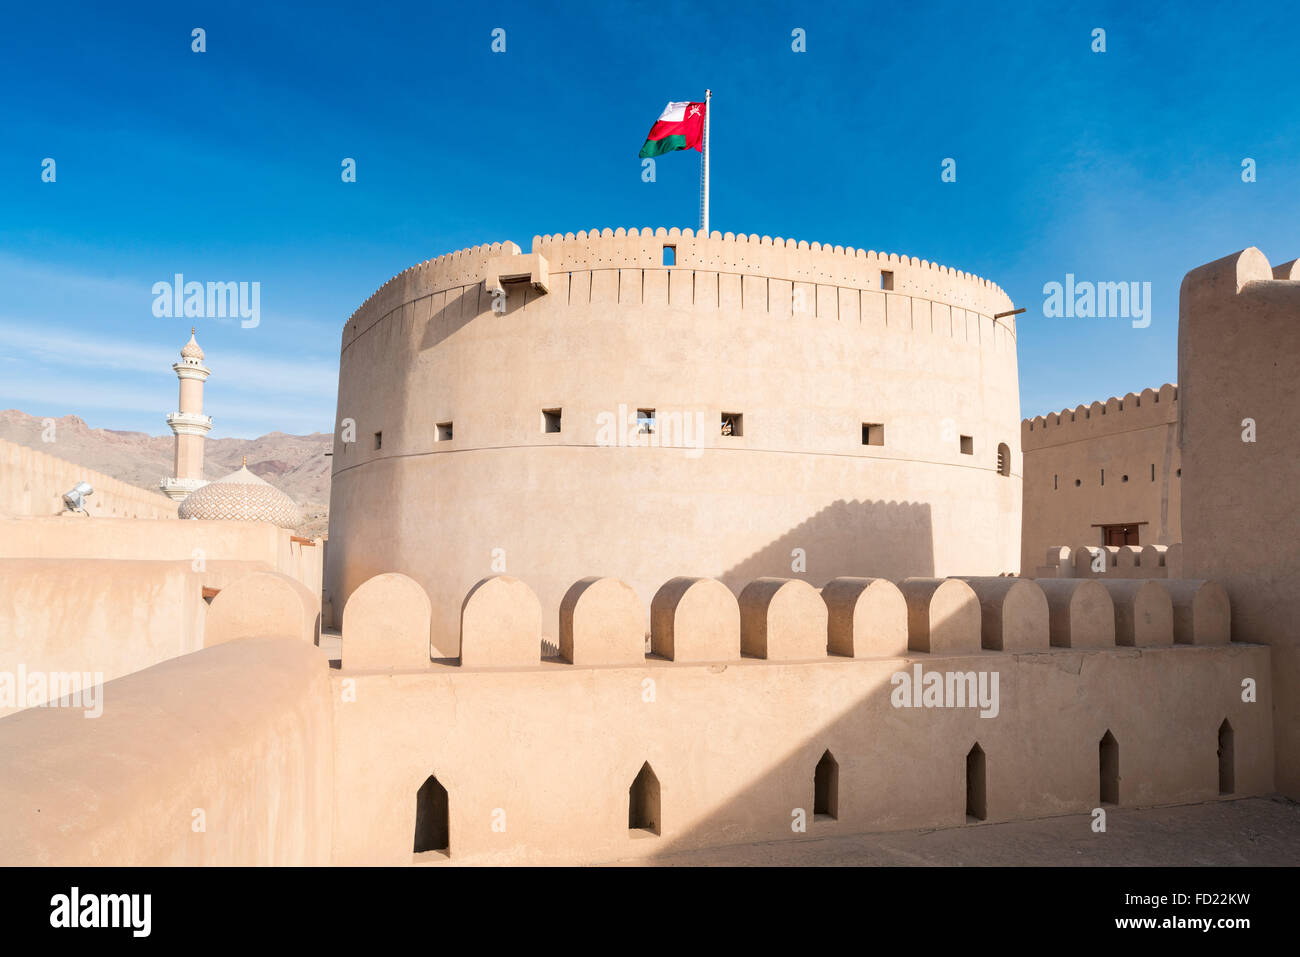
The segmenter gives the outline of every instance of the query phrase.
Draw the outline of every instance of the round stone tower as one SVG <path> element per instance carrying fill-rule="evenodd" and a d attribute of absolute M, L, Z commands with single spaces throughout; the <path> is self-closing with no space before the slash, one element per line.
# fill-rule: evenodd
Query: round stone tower
<path fill-rule="evenodd" d="M 819 585 L 834 577 L 993 575 L 1017 570 L 1021 511 L 1020 425 L 1015 327 L 1007 294 L 987 280 L 912 258 L 765 237 L 672 230 L 605 230 L 534 238 L 530 254 L 511 243 L 470 248 L 413 267 L 382 286 L 347 322 L 343 329 L 325 588 L 339 610 L 362 581 L 383 572 L 402 572 L 422 583 L 432 603 L 434 653 L 458 654 L 460 605 L 477 580 L 499 573 L 523 579 L 542 599 L 544 633 L 555 635 L 562 596 L 576 580 L 593 575 L 619 577 L 636 589 L 647 609 L 657 588 L 676 575 L 715 577 L 734 590 L 761 576 L 800 578 Z"/>
<path fill-rule="evenodd" d="M 191 338 L 181 350 L 181 361 L 172 366 L 179 380 L 178 411 L 168 414 L 167 421 L 175 436 L 174 475 L 163 480 L 160 484 L 161 490 L 172 499 L 179 501 L 195 490 L 207 484 L 202 478 L 204 440 L 212 425 L 212 418 L 202 414 L 204 383 L 211 371 L 203 365 L 204 353 L 195 340 L 195 331 L 192 327 Z"/>

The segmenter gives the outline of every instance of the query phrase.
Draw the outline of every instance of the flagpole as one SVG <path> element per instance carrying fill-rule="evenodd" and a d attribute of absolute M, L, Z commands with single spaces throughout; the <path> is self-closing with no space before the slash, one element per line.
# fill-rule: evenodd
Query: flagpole
<path fill-rule="evenodd" d="M 706 89 L 705 114 L 703 140 L 703 152 L 701 170 L 701 231 L 707 239 L 709 232 L 709 161 L 711 106 L 711 90 Z"/>

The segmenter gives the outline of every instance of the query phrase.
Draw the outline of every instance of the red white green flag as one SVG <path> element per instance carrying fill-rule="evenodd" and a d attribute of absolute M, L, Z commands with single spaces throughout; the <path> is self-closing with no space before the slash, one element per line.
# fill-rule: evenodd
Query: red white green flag
<path fill-rule="evenodd" d="M 670 102 L 650 131 L 647 139 L 639 154 L 639 158 L 656 157 L 673 150 L 694 149 L 702 152 L 704 124 L 707 104 L 703 102 Z"/>

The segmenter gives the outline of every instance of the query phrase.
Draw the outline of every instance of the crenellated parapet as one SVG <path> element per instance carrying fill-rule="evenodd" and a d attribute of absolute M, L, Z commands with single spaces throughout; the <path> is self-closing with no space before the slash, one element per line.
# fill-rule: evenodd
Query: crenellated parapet
<path fill-rule="evenodd" d="M 344 347 L 373 324 L 404 304 L 448 289 L 482 283 L 489 260 L 504 254 L 520 254 L 519 246 L 511 242 L 478 245 L 439 256 L 411 266 L 387 281 L 358 307 L 345 325 L 343 337 Z"/>
<path fill-rule="evenodd" d="M 1147 388 L 1138 393 L 1131 392 L 1121 397 L 1111 397 L 1104 402 L 1100 401 L 1023 420 L 1021 427 L 1022 450 L 1028 452 L 1054 445 L 1177 423 L 1178 385 L 1166 383 L 1158 389 Z"/>
<path fill-rule="evenodd" d="M 610 300 L 617 304 L 686 305 L 724 310 L 731 305 L 786 316 L 806 314 L 822 318 L 866 320 L 877 316 L 883 322 L 915 324 L 962 339 L 993 340 L 995 325 L 1015 338 L 1014 316 L 994 317 L 1012 310 L 1011 298 L 995 283 L 972 274 L 915 257 L 783 238 L 712 231 L 707 237 L 689 228 L 619 228 L 534 236 L 528 255 L 511 241 L 474 246 L 416 264 L 388 280 L 355 311 L 344 327 L 343 346 L 409 302 L 451 290 L 477 286 L 483 295 L 476 310 L 488 311 L 492 294 L 501 290 L 502 267 L 512 257 L 520 257 L 517 277 L 530 277 L 536 295 L 563 293 L 564 302 Z M 620 282 L 620 272 L 638 270 L 637 281 Z M 982 333 L 980 321 L 991 327 Z"/>
<path fill-rule="evenodd" d="M 925 298 L 960 306 L 988 315 L 1009 309 L 1010 300 L 1000 286 L 972 274 L 910 256 L 776 237 L 713 231 L 707 237 L 687 228 L 603 229 L 533 237 L 532 250 L 544 254 L 555 271 L 623 268 L 661 269 L 665 267 L 664 248 L 673 247 L 673 267 L 755 277 L 764 276 L 808 284 L 822 284 Z M 882 272 L 891 273 L 892 284 L 887 290 L 882 283 Z M 999 321 L 1009 329 L 1015 329 L 1011 316 Z"/>
<path fill-rule="evenodd" d="M 1113 546 L 1083 545 L 1073 546 L 1050 546 L 1044 564 L 1036 566 L 1035 578 L 1104 578 L 1136 580 L 1141 579 L 1177 579 L 1182 577 L 1182 543 L 1160 544 Z"/>
<path fill-rule="evenodd" d="M 545 656 L 541 607 L 532 589 L 518 579 L 498 575 L 475 584 L 462 605 L 461 659 L 440 659 L 438 666 L 470 670 L 564 665 L 576 667 L 624 667 L 661 662 L 699 663 L 752 659 L 775 662 L 893 658 L 941 659 L 993 653 L 1018 654 L 1227 644 L 1230 636 L 1230 609 L 1225 591 L 1213 582 L 1175 579 L 1011 577 L 911 578 L 895 583 L 883 579 L 837 578 L 818 589 L 801 580 L 770 577 L 753 580 L 737 596 L 713 579 L 681 577 L 668 581 L 654 598 L 649 636 L 644 632 L 645 610 L 633 589 L 617 578 L 584 578 L 571 587 L 560 610 L 558 655 Z M 418 584 L 404 575 L 389 573 L 371 579 L 354 593 L 344 613 L 342 664 L 348 670 L 422 671 L 434 666 L 428 651 L 428 600 Z"/>
<path fill-rule="evenodd" d="M 647 636 L 644 602 L 619 578 L 584 578 L 568 588 L 560 615 L 544 623 L 534 591 L 520 579 L 499 576 L 479 581 L 463 603 L 461 659 L 428 660 L 416 666 L 352 663 L 353 632 L 343 629 L 341 670 L 335 672 L 336 864 L 608 862 L 687 848 L 1076 814 L 1097 814 L 1099 799 L 1122 806 L 1177 804 L 1270 792 L 1272 784 L 1270 649 L 1249 640 L 1228 642 L 1228 605 L 1214 582 L 1011 578 L 836 578 L 819 589 L 804 581 L 765 576 L 729 587 L 704 577 L 671 577 L 653 596 Z M 422 602 L 414 602 L 414 647 L 402 652 L 402 661 L 429 656 Z M 437 841 L 410 840 L 427 808 L 442 822 Z M 406 591 L 395 584 L 367 598 L 397 610 Z M 542 641 L 559 623 L 561 648 Z M 1246 677 L 1258 695 L 1242 700 Z M 509 827 L 484 827 L 491 814 Z"/>

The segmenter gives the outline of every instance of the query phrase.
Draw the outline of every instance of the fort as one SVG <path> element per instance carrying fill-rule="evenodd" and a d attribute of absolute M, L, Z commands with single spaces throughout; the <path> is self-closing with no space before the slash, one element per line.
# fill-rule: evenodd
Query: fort
<path fill-rule="evenodd" d="M 783 239 L 681 230 L 608 230 L 535 237 L 528 255 L 512 244 L 475 247 L 414 266 L 383 285 L 344 325 L 337 416 L 356 420 L 360 442 L 335 442 L 326 591 L 330 608 L 341 609 L 362 581 L 381 571 L 399 571 L 419 581 L 433 604 L 433 643 L 439 656 L 457 655 L 460 604 L 499 547 L 538 594 L 549 624 L 568 585 L 595 569 L 617 570 L 647 608 L 658 584 L 677 574 L 719 578 L 736 593 L 753 577 L 789 574 L 791 549 L 802 547 L 821 582 L 842 575 L 892 576 L 1008 573 L 1017 569 L 1020 514 L 1019 412 L 1014 320 L 993 317 L 1012 308 L 1008 296 L 987 281 L 921 260 Z M 601 413 L 621 406 L 662 421 L 709 411 L 698 455 L 653 458 L 610 450 Z M 492 310 L 496 289 L 504 290 L 504 310 Z M 723 418 L 741 426 L 723 434 Z"/>
<path fill-rule="evenodd" d="M 1068 545 L 1079 555 L 1081 546 L 1156 546 L 1163 550 L 1182 541 L 1182 460 L 1178 439 L 1178 388 L 1167 383 L 1158 389 L 1150 389 L 1022 421 L 1021 440 L 1025 465 L 1024 521 L 1020 568 L 1030 571 L 1042 565 L 1045 552 L 1052 546 Z"/>
<path fill-rule="evenodd" d="M 28 511 L 0 521 L 0 624 L 21 638 L 0 669 L 103 671 L 103 714 L 91 721 L 69 708 L 24 708 L 0 720 L 0 861 L 34 864 L 539 864 L 651 859 L 676 851 L 877 831 L 958 826 L 1300 791 L 1300 688 L 1295 509 L 1270 490 L 1297 486 L 1300 275 L 1251 248 L 1188 272 L 1181 291 L 1179 384 L 1021 422 L 1012 303 L 993 283 L 914 259 L 784 240 L 672 230 L 608 230 L 476 247 L 420 264 L 388 281 L 344 323 L 337 408 L 362 441 L 335 443 L 329 544 L 300 541 L 273 521 L 280 503 L 235 474 L 180 501 L 238 508 L 229 520 L 51 516 L 41 488 L 19 499 Z M 707 408 L 703 454 L 597 443 L 598 415 L 624 402 L 640 421 Z M 955 694 L 974 685 L 976 707 L 924 706 L 936 675 Z M 920 677 L 920 707 L 895 707 L 899 674 Z M 1243 446 L 1239 421 L 1250 413 L 1269 440 Z M 1156 524 L 1158 542 L 1109 542 Z"/>

